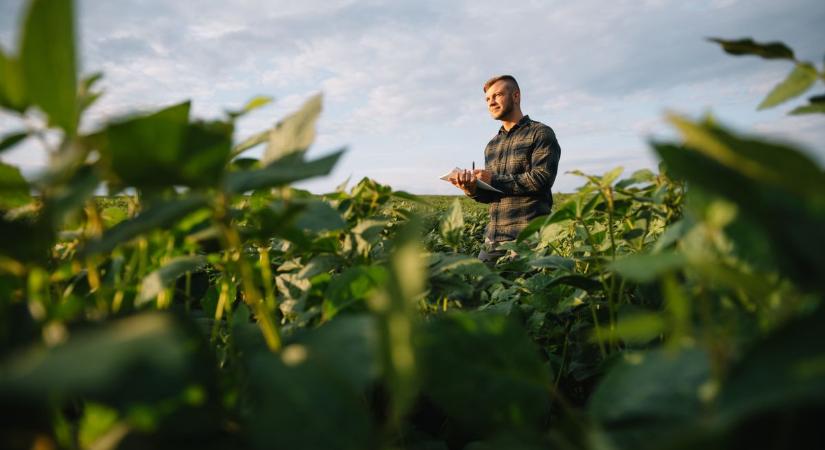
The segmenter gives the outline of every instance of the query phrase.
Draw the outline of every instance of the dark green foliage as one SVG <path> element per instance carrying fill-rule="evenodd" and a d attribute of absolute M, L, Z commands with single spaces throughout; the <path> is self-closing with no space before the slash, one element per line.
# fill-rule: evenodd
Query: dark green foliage
<path fill-rule="evenodd" d="M 63 132 L 44 175 L 29 180 L 11 165 L 0 168 L 0 448 L 322 448 L 326 449 L 753 448 L 767 442 L 798 447 L 822 438 L 815 420 L 825 409 L 823 312 L 825 177 L 822 168 L 795 147 L 739 134 L 717 124 L 671 118 L 683 139 L 652 144 L 664 162 L 657 172 L 642 169 L 623 178 L 621 167 L 600 176 L 573 171 L 586 182 L 572 194 L 559 195 L 552 215 L 534 220 L 497 262 L 489 265 L 476 259 L 487 223 L 486 207 L 461 196 L 414 196 L 368 179 L 320 196 L 290 187 L 290 183 L 330 173 L 343 151 L 307 161 L 321 104 L 320 95 L 270 129 L 233 144 L 234 120 L 271 101 L 259 96 L 214 123 L 189 118 L 189 101 L 147 114 L 104 122 L 95 134 L 78 135 L 79 116 L 102 94 L 94 89 L 100 73 L 76 80 L 72 1 L 33 0 L 28 10 L 17 55 L 0 54 L 0 106 L 25 117 L 36 106 Z M 715 40 L 731 53 L 794 60 L 794 72 L 762 102 L 767 108 L 804 93 L 821 73 L 782 44 Z M 17 146 L 30 132 L 5 134 L 0 151 Z M 267 143 L 263 159 L 237 158 L 244 150 Z M 794 113 L 819 111 L 820 96 Z M 105 180 L 112 196 L 93 197 Z"/>
<path fill-rule="evenodd" d="M 549 415 L 550 397 L 550 373 L 540 359 L 537 348 L 529 341 L 523 329 L 510 318 L 501 315 L 486 313 L 453 313 L 434 320 L 419 334 L 418 353 L 423 372 L 421 389 L 463 432 L 477 438 L 489 436 L 501 431 L 539 430 Z"/>

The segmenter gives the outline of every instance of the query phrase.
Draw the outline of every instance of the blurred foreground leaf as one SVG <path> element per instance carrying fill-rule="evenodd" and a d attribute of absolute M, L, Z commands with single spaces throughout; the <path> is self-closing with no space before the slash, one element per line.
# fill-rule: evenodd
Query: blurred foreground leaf
<path fill-rule="evenodd" d="M 548 368 L 540 361 L 538 351 L 519 327 L 508 316 L 478 313 L 455 313 L 439 317 L 428 324 L 418 333 L 416 341 L 423 374 L 422 392 L 469 434 L 476 437 L 489 436 L 497 431 L 528 430 L 539 428 L 549 414 L 550 378 Z"/>
<path fill-rule="evenodd" d="M 74 9 L 72 0 L 34 0 L 30 3 L 24 27 L 21 54 L 22 72 L 24 76 L 26 93 L 29 99 L 47 114 L 51 123 L 62 128 L 68 135 L 74 135 L 78 123 L 77 84 L 75 53 Z"/>
<path fill-rule="evenodd" d="M 18 168 L 4 163 L 0 162 L 0 211 L 11 209 L 27 204 L 32 201 L 30 190 L 28 183 L 23 177 Z"/>
<path fill-rule="evenodd" d="M 659 277 L 664 273 L 677 270 L 681 268 L 686 264 L 686 260 L 682 254 L 666 252 L 668 253 L 648 254 L 633 254 L 615 261 L 609 265 L 610 269 L 616 272 L 623 277 L 633 281 L 645 283 L 653 281 Z"/>
<path fill-rule="evenodd" d="M 250 384 L 247 398 L 249 410 L 248 420 L 251 441 L 256 448 L 292 448 L 345 449 L 358 450 L 373 447 L 372 427 L 366 403 L 363 398 L 363 389 L 377 375 L 376 344 L 372 319 L 367 317 L 337 319 L 321 329 L 303 333 L 293 342 L 287 344 L 279 355 L 261 352 L 249 359 Z"/>
<path fill-rule="evenodd" d="M 142 188 L 158 188 L 176 185 L 199 187 L 216 185 L 220 182 L 230 151 L 233 128 L 231 124 L 220 122 L 189 122 L 190 102 L 185 102 L 150 114 L 135 117 L 110 124 L 105 130 L 103 144 L 104 156 L 119 179 L 127 185 Z"/>
<path fill-rule="evenodd" d="M 654 447 L 658 439 L 671 436 L 695 418 L 701 409 L 699 387 L 709 380 L 710 374 L 708 355 L 701 350 L 683 350 L 676 352 L 655 350 L 641 353 L 628 353 L 622 356 L 608 372 L 591 397 L 588 408 L 593 417 L 605 426 L 609 434 L 623 448 Z"/>
<path fill-rule="evenodd" d="M 198 370 L 192 351 L 200 345 L 197 335 L 191 335 L 169 315 L 158 313 L 146 313 L 71 334 L 67 342 L 50 349 L 37 344 L 10 356 L 0 362 L 0 399 L 8 407 L 8 402 L 27 401 L 45 402 L 55 400 L 68 400 L 75 397 L 91 397 L 102 400 L 132 401 L 136 400 L 146 402 L 174 395 L 186 384 L 192 381 L 188 378 Z"/>
<path fill-rule="evenodd" d="M 303 161 L 300 155 L 293 155 L 273 162 L 264 168 L 256 170 L 232 172 L 226 175 L 226 188 L 228 192 L 240 194 L 252 190 L 280 186 L 297 181 L 328 174 L 333 168 L 345 150 L 339 150 L 328 155 L 312 161 Z"/>
<path fill-rule="evenodd" d="M 0 106 L 19 112 L 24 112 L 28 105 L 25 92 L 24 78 L 21 65 L 19 61 L 10 55 L 6 55 L 0 48 Z"/>
<path fill-rule="evenodd" d="M 815 314 L 788 323 L 769 336 L 753 344 L 750 350 L 734 368 L 724 383 L 719 396 L 719 412 L 726 420 L 737 421 L 744 416 L 805 406 L 825 407 L 825 308 L 820 308 Z"/>
<path fill-rule="evenodd" d="M 825 192 L 821 187 L 825 185 L 825 174 L 810 158 L 800 151 L 788 146 L 735 135 L 713 125 L 694 123 L 681 118 L 673 118 L 674 122 L 684 135 L 686 143 L 684 147 L 654 142 L 654 147 L 673 173 L 706 190 L 721 196 L 737 204 L 741 212 L 751 218 L 751 223 L 761 228 L 769 238 L 773 255 L 779 267 L 788 277 L 797 281 L 803 287 L 825 289 L 825 254 L 818 249 L 825 248 L 825 237 L 820 230 L 825 229 Z"/>
<path fill-rule="evenodd" d="M 291 114 L 278 123 L 269 133 L 269 142 L 261 161 L 266 164 L 290 155 L 294 153 L 302 153 L 306 151 L 315 139 L 315 126 L 321 111 L 322 98 L 319 93 L 306 101 L 299 110 Z"/>

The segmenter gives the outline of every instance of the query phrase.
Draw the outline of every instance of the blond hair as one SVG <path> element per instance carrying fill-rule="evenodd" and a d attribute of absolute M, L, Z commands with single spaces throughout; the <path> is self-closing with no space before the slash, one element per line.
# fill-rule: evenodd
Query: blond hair
<path fill-rule="evenodd" d="M 513 92 L 516 91 L 520 91 L 519 85 L 514 77 L 510 75 L 499 75 L 491 78 L 483 84 L 483 92 L 487 93 L 486 92 L 489 88 L 491 86 L 497 82 L 503 80 L 507 81 L 511 88 L 513 88 Z"/>

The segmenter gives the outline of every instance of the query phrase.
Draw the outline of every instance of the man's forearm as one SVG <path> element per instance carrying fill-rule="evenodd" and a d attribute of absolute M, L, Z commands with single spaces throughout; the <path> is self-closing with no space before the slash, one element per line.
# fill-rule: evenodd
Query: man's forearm
<path fill-rule="evenodd" d="M 487 190 L 476 187 L 474 192 L 465 191 L 466 195 L 475 201 L 481 203 L 489 203 L 496 199 L 500 194 Z"/>
<path fill-rule="evenodd" d="M 548 170 L 541 168 L 537 168 L 524 173 L 512 174 L 493 174 L 491 178 L 491 185 L 505 193 L 511 195 L 527 195 L 544 193 L 550 190 L 554 178 Z"/>

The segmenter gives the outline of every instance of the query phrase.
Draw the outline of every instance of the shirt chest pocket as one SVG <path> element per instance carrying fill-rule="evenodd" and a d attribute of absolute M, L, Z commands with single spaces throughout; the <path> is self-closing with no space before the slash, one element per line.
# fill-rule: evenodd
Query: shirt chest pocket
<path fill-rule="evenodd" d="M 506 172 L 512 174 L 525 172 L 531 170 L 531 164 L 532 146 L 526 142 L 520 145 L 514 145 L 505 152 L 505 162 Z"/>

